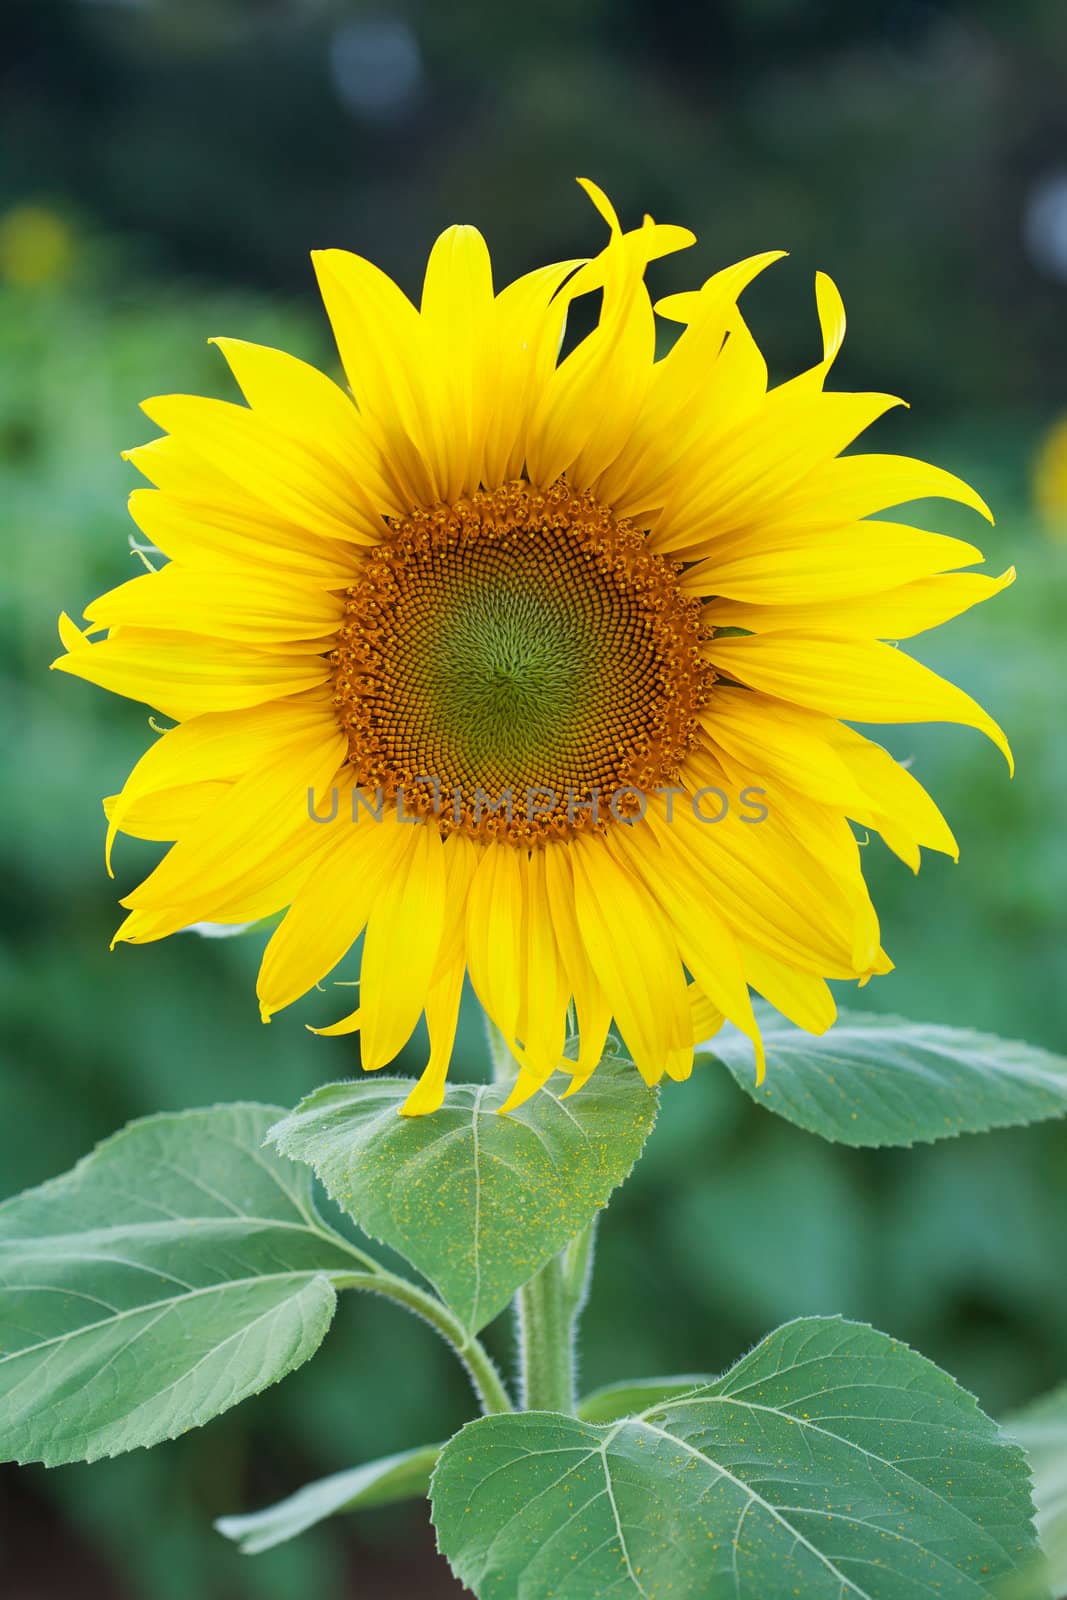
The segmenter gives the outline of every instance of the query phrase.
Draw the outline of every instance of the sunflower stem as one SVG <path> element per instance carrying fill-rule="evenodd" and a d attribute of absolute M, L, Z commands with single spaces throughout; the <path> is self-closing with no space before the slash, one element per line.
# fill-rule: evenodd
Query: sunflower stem
<path fill-rule="evenodd" d="M 536 1276 L 520 1289 L 516 1297 L 516 1308 L 520 1366 L 521 1408 L 527 1410 L 543 1410 L 571 1414 L 574 1409 L 574 1356 L 562 1257 L 556 1257 L 547 1263 Z"/>
<path fill-rule="evenodd" d="M 515 1303 L 518 1334 L 522 1409 L 545 1410 L 574 1415 L 576 1405 L 577 1325 L 587 1298 L 592 1269 L 595 1235 L 595 1218 L 517 1294 Z"/>
<path fill-rule="evenodd" d="M 564 1285 L 567 1296 L 572 1341 L 576 1341 L 578 1322 L 588 1299 L 594 1261 L 596 1232 L 598 1216 L 594 1215 L 588 1225 L 571 1241 L 562 1254 Z"/>
<path fill-rule="evenodd" d="M 514 1408 L 497 1368 L 485 1348 L 438 1298 L 398 1275 L 380 1269 L 375 1271 L 347 1273 L 332 1280 L 338 1289 L 358 1289 L 377 1294 L 401 1304 L 427 1321 L 451 1346 L 468 1373 L 484 1414 L 510 1413 Z"/>
<path fill-rule="evenodd" d="M 569 1242 L 565 1249 L 518 1291 L 514 1301 L 519 1352 L 520 1404 L 522 1409 L 576 1413 L 577 1324 L 587 1299 L 592 1270 L 596 1225 L 596 1217 Z M 500 1029 L 483 1010 L 483 1016 L 493 1079 L 495 1083 L 511 1084 L 519 1066 Z"/>

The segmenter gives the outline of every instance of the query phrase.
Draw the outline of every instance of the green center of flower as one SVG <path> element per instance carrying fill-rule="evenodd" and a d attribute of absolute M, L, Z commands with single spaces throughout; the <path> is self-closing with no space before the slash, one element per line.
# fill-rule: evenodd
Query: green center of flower
<path fill-rule="evenodd" d="M 672 783 L 693 740 L 711 675 L 699 656 L 703 633 L 697 603 L 677 593 L 677 567 L 647 552 L 642 535 L 602 507 L 558 484 L 543 493 L 514 482 L 458 504 L 415 514 L 395 527 L 393 538 L 373 552 L 347 596 L 346 618 L 334 649 L 336 704 L 359 782 L 390 797 L 401 794 L 408 814 L 435 815 L 441 827 L 528 844 L 609 821 L 613 795 Z"/>

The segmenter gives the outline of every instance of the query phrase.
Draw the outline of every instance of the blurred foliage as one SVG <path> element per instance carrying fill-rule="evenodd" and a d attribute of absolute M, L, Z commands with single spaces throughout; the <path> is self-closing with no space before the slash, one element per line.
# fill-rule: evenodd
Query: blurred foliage
<path fill-rule="evenodd" d="M 961 864 L 930 857 L 917 881 L 874 840 L 867 865 L 896 971 L 864 991 L 863 1006 L 997 1031 L 1063 1049 L 1067 1040 L 1064 678 L 1067 541 L 1048 539 L 1031 509 L 1030 464 L 1043 427 L 1062 406 L 1067 337 L 1063 287 L 1026 255 L 1024 219 L 1031 187 L 1062 161 L 1067 24 L 1060 0 L 955 4 L 781 0 L 553 0 L 521 11 L 471 0 L 401 4 L 9 0 L 0 88 L 0 350 L 0 495 L 4 516 L 2 864 L 0 1191 L 7 1193 L 61 1171 L 131 1115 L 243 1096 L 291 1104 L 317 1084 L 355 1071 L 351 1042 L 312 1039 L 302 1026 L 331 1008 L 312 1001 L 260 1028 L 251 987 L 261 938 L 107 949 L 121 895 L 154 859 L 154 848 L 123 841 L 112 885 L 103 873 L 101 796 L 115 790 L 150 736 L 145 710 L 44 670 L 57 649 L 54 618 L 136 571 L 121 503 L 135 479 L 118 452 L 151 436 L 135 401 L 163 390 L 231 394 L 207 335 L 229 331 L 333 365 L 305 259 L 310 245 L 339 243 L 370 253 L 414 291 L 432 233 L 458 215 L 486 228 L 503 278 L 542 258 L 591 248 L 600 228 L 570 180 L 582 170 L 605 182 L 631 221 L 643 210 L 696 226 L 701 246 L 658 270 L 664 293 L 747 251 L 783 244 L 795 253 L 750 295 L 752 319 L 779 372 L 813 358 L 817 334 L 809 282 L 817 264 L 840 278 L 854 328 L 836 382 L 896 389 L 920 403 L 878 426 L 880 445 L 928 456 L 972 479 L 999 512 L 994 531 L 939 505 L 927 523 L 978 539 L 995 570 L 1016 561 L 1021 581 L 992 605 L 915 644 L 916 655 L 968 687 L 1010 730 L 1019 764 L 1013 785 L 993 749 L 964 729 L 897 730 L 886 740 L 924 779 L 957 829 Z M 773 1323 L 802 1312 L 846 1311 L 916 1344 L 998 1412 L 1052 1386 L 1067 1373 L 1067 1278 L 1059 1269 L 1067 1205 L 1067 1136 L 1055 1127 L 879 1154 L 832 1149 L 755 1109 L 723 1072 L 666 1088 L 659 1130 L 605 1222 L 584 1345 L 586 1388 L 636 1373 L 722 1369 Z M 92 1467 L 3 1476 L 0 1571 L 14 1600 L 70 1594 L 125 1600 L 234 1600 L 453 1593 L 418 1508 L 339 1522 L 261 1558 L 242 1559 L 207 1527 L 212 1516 L 264 1504 L 316 1475 L 450 1433 L 471 1411 L 465 1381 L 429 1330 L 384 1304 L 347 1298 L 323 1352 L 309 1368 L 225 1420 L 153 1453 Z M 483 1074 L 477 1019 L 466 1018 L 459 1073 Z M 510 1360 L 507 1318 L 489 1338 Z"/>
<path fill-rule="evenodd" d="M 157 264 L 282 289 L 305 288 L 307 248 L 335 244 L 371 254 L 414 290 L 428 241 L 448 221 L 472 221 L 485 229 L 507 276 L 555 252 L 569 256 L 586 217 L 572 178 L 584 171 L 607 187 L 625 213 L 691 224 L 721 260 L 780 245 L 794 253 L 793 273 L 832 272 L 864 327 L 863 373 L 889 389 L 956 403 L 978 391 L 1004 402 L 1063 400 L 1067 337 L 1062 301 L 1067 252 L 1063 194 L 1067 15 L 1055 0 L 653 0 L 547 0 L 525 7 L 462 0 L 7 0 L 0 100 L 0 147 L 18 155 L 0 178 L 0 197 L 47 195 L 90 205 L 101 223 L 132 236 Z M 801 360 L 815 339 L 782 276 L 764 286 L 780 360 Z M 666 272 L 668 288 L 694 270 L 682 259 Z"/>

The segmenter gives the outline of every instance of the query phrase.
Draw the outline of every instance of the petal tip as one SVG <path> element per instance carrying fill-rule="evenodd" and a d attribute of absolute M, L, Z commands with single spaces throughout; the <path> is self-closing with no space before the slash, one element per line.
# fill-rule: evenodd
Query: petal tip
<path fill-rule="evenodd" d="M 429 1084 L 424 1084 L 421 1080 L 417 1081 L 402 1105 L 398 1109 L 398 1115 L 407 1118 L 412 1118 L 430 1114 L 440 1109 L 444 1099 L 446 1081 L 442 1080 Z"/>
<path fill-rule="evenodd" d="M 621 233 L 621 226 L 616 210 L 602 189 L 591 179 L 584 177 L 577 177 L 576 182 L 585 193 L 608 226 L 612 233 L 616 235 Z"/>

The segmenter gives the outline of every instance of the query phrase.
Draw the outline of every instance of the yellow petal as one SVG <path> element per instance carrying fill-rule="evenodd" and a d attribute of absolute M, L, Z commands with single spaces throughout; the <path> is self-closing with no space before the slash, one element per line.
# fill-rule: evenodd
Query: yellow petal
<path fill-rule="evenodd" d="M 545 863 L 545 891 L 560 959 L 575 1006 L 579 1032 L 579 1052 L 574 1074 L 574 1090 L 585 1083 L 600 1062 L 611 1020 L 611 1010 L 595 972 L 578 924 L 575 907 L 575 886 L 569 851 L 565 848 L 548 848 L 543 852 Z"/>
<path fill-rule="evenodd" d="M 361 1056 L 365 1070 L 375 1070 L 392 1060 L 408 1040 L 422 1012 L 437 962 L 445 915 L 445 877 L 441 837 L 436 826 L 419 823 L 407 825 L 407 837 L 374 902 L 368 920 L 360 972 Z"/>
<path fill-rule="evenodd" d="M 816 975 L 793 968 L 755 946 L 742 945 L 743 960 L 748 979 L 754 989 L 777 1010 L 798 1026 L 813 1034 L 823 1034 L 836 1019 L 836 1004 L 824 980 Z M 762 1080 L 763 1072 L 757 1063 L 757 1082 Z"/>
<path fill-rule="evenodd" d="M 832 279 L 824 272 L 816 272 L 815 283 L 817 307 L 823 341 L 823 366 L 827 371 L 843 345 L 846 328 L 845 308 L 840 293 Z"/>
<path fill-rule="evenodd" d="M 90 681 L 110 691 L 147 704 L 180 721 L 210 711 L 237 710 L 313 688 L 327 681 L 331 670 L 326 658 L 289 645 L 262 651 L 252 646 L 180 632 L 123 627 L 110 637 L 94 642 L 76 630 L 65 637 L 69 652 L 52 663 L 53 668 Z"/>
<path fill-rule="evenodd" d="M 118 943 L 144 944 L 154 942 L 170 936 L 191 924 L 188 919 L 179 920 L 172 911 L 133 911 L 128 914 L 114 934 L 110 947 L 112 951 Z"/>
<path fill-rule="evenodd" d="M 869 594 L 982 561 L 982 552 L 964 541 L 880 520 L 823 528 L 778 523 L 707 541 L 708 555 L 685 571 L 680 587 L 694 594 L 720 595 L 755 605 L 789 605 L 825 602 Z"/>
<path fill-rule="evenodd" d="M 643 282 L 644 262 L 627 248 L 624 237 L 616 236 L 606 250 L 604 300 L 598 325 L 549 376 L 530 424 L 526 456 L 531 481 L 544 488 L 565 473 L 574 488 L 586 488 L 620 452 L 638 416 L 651 373 L 655 350 L 654 316 Z"/>
<path fill-rule="evenodd" d="M 187 498 L 226 505 L 235 510 L 250 502 L 250 497 L 229 474 L 221 470 L 192 448 L 187 440 L 166 435 L 122 452 L 122 459 L 133 465 L 154 485 L 163 491 Z M 251 504 L 258 504 L 258 500 L 252 496 Z"/>
<path fill-rule="evenodd" d="M 669 832 L 675 845 L 692 856 L 706 883 L 706 896 L 738 937 L 756 945 L 789 964 L 825 977 L 854 978 L 859 975 L 854 960 L 856 909 L 854 901 L 796 836 L 775 797 L 767 793 L 768 816 L 761 822 L 746 822 L 735 804 L 720 823 L 698 821 L 692 804 L 678 800 L 669 822 L 650 804 L 649 820 L 655 830 Z M 702 816 L 715 816 L 720 808 L 699 799 L 701 788 L 719 788 L 729 794 L 735 786 L 719 764 L 692 755 L 681 774 Z"/>
<path fill-rule="evenodd" d="M 613 234 L 617 235 L 621 233 L 621 225 L 616 209 L 601 187 L 589 178 L 579 177 L 576 181 L 586 194 Z"/>
<path fill-rule="evenodd" d="M 285 352 L 241 340 L 217 337 L 212 341 L 222 352 L 250 407 L 270 422 L 328 454 L 381 511 L 396 513 L 402 508 L 386 480 L 379 451 L 371 441 L 351 399 L 332 380 L 313 367 Z"/>
<path fill-rule="evenodd" d="M 691 1010 L 694 1045 L 698 1050 L 718 1033 L 726 1019 L 723 1015 L 699 989 L 697 985 L 691 983 L 688 988 Z"/>
<path fill-rule="evenodd" d="M 324 652 L 344 617 L 344 600 L 315 586 L 264 572 L 219 569 L 207 573 L 169 564 L 159 571 L 134 578 L 88 604 L 84 616 L 96 626 L 112 627 L 125 625 L 191 632 L 220 639 L 249 642 L 260 647 L 302 639 L 321 639 Z"/>
<path fill-rule="evenodd" d="M 528 1101 L 544 1086 L 545 1077 L 520 1063 L 518 1072 L 507 1097 L 499 1108 L 499 1115 L 506 1115 L 517 1109 Z"/>
<path fill-rule="evenodd" d="M 763 1062 L 762 1040 L 752 1011 L 745 974 L 733 934 L 713 906 L 702 877 L 688 857 L 678 850 L 669 826 L 655 833 L 647 822 L 638 822 L 625 831 L 616 829 L 607 841 L 614 855 L 640 875 L 666 914 L 682 961 L 696 983 L 718 1009 L 753 1041 L 760 1067 Z"/>
<path fill-rule="evenodd" d="M 840 726 L 832 719 L 751 690 L 721 683 L 717 683 L 699 719 L 709 741 L 758 775 L 757 785 L 775 777 L 804 794 L 851 813 L 850 806 L 864 804 L 864 793 L 835 745 L 835 738 Z"/>
<path fill-rule="evenodd" d="M 456 950 L 465 951 L 465 938 L 467 918 L 467 902 L 471 884 L 480 860 L 479 852 L 473 841 L 463 834 L 457 832 L 448 835 L 443 842 L 443 857 L 445 877 L 445 920 L 442 932 L 439 970 L 434 977 L 442 976 L 452 965 L 452 953 Z"/>
<path fill-rule="evenodd" d="M 141 489 L 132 492 L 128 503 L 131 516 L 149 542 L 168 557 L 187 566 L 211 569 L 238 567 L 255 572 L 277 570 L 321 587 L 341 589 L 353 583 L 358 568 L 351 544 L 326 539 L 272 515 L 261 503 L 249 501 L 239 506 L 182 497 L 159 490 Z"/>
<path fill-rule="evenodd" d="M 486 432 L 482 481 L 489 486 L 520 476 L 525 466 L 526 441 L 530 418 L 556 362 L 568 308 L 568 299 L 556 292 L 582 262 L 571 260 L 533 271 L 503 288 L 494 303 L 497 391 Z"/>
<path fill-rule="evenodd" d="M 524 878 L 523 897 L 524 906 L 523 947 L 525 970 L 524 996 L 518 1024 L 518 1035 L 522 1042 L 519 1061 L 542 1082 L 547 1080 L 561 1060 L 566 1039 L 566 1016 L 570 992 L 564 972 L 552 923 L 547 884 L 546 856 L 550 853 L 550 847 L 520 858 L 520 869 Z"/>
<path fill-rule="evenodd" d="M 566 472 L 573 488 L 588 488 L 619 454 L 637 421 L 650 379 L 655 350 L 654 317 L 642 276 L 650 260 L 692 244 L 694 236 L 687 230 L 656 225 L 649 218 L 641 228 L 622 234 L 613 209 L 596 186 L 582 179 L 583 186 L 609 224 L 613 234 L 605 251 L 577 272 L 557 297 L 568 305 L 579 296 L 603 287 L 604 296 L 598 325 L 547 377 L 530 423 L 525 456 L 532 481 L 544 487 Z"/>
<path fill-rule="evenodd" d="M 601 839 L 578 835 L 568 847 L 574 874 L 576 920 L 592 966 L 633 1059 L 646 1081 L 655 1084 L 665 1073 L 683 1077 L 692 1059 L 692 1032 L 682 962 L 667 919 L 651 895 L 631 873 L 618 864 Z"/>
<path fill-rule="evenodd" d="M 816 527 L 864 518 L 876 512 L 926 498 L 946 499 L 971 507 L 992 524 L 993 516 L 981 495 L 955 475 L 930 463 L 907 457 L 877 454 L 856 454 L 823 463 L 805 477 L 782 502 L 775 521 Z"/>
<path fill-rule="evenodd" d="M 879 942 L 878 920 L 863 875 L 858 844 L 842 808 L 815 803 L 785 784 L 769 785 L 766 798 L 767 818 L 750 826 L 750 831 L 761 834 L 773 817 L 773 827 L 781 829 L 798 850 L 807 852 L 809 872 L 814 865 L 815 880 L 835 907 L 839 939 L 848 945 L 850 965 L 857 974 L 874 970 L 878 960 Z M 757 781 L 757 772 L 724 755 L 720 759 L 728 790 L 740 794 Z"/>
<path fill-rule="evenodd" d="M 514 1048 L 522 1002 L 522 967 L 523 883 L 516 850 L 508 844 L 490 844 L 485 847 L 469 888 L 467 912 L 468 968 L 473 986 L 486 1011 L 503 1036 L 509 1048 Z"/>
<path fill-rule="evenodd" d="M 968 573 L 943 574 L 875 593 L 803 604 L 752 605 L 734 600 L 713 600 L 705 609 L 705 619 L 717 627 L 739 627 L 754 632 L 786 630 L 855 633 L 887 640 L 905 639 L 942 624 L 1002 591 L 1016 580 L 1014 567 L 997 577 Z"/>
<path fill-rule="evenodd" d="M 635 516 L 662 505 L 670 489 L 671 475 L 683 455 L 701 435 L 706 443 L 730 416 L 734 421 L 764 394 L 767 375 L 761 357 L 756 367 L 734 359 L 742 353 L 736 298 L 759 273 L 782 256 L 782 252 L 771 252 L 742 262 L 711 277 L 700 291 L 656 303 L 656 313 L 685 300 L 688 326 L 665 356 L 654 365 L 646 399 L 624 451 L 604 471 L 594 488 L 599 499 L 612 505 L 620 515 Z M 723 343 L 731 343 L 728 357 Z M 746 384 L 746 378 L 754 373 L 754 381 Z"/>
<path fill-rule="evenodd" d="M 951 830 L 935 803 L 911 772 L 882 747 L 851 729 L 838 725 L 834 736 L 839 755 L 863 790 L 866 803 L 847 811 L 856 821 L 876 828 L 892 849 L 916 869 L 918 847 L 932 848 L 958 861 L 959 849 Z"/>
<path fill-rule="evenodd" d="M 210 807 L 218 803 L 228 792 L 229 784 L 217 782 L 195 782 L 160 790 L 124 806 L 122 814 L 123 831 L 132 837 L 151 841 L 168 842 L 176 840 L 189 825 L 198 821 Z M 110 824 L 122 797 L 116 795 L 105 798 L 103 805 Z"/>
<path fill-rule="evenodd" d="M 250 408 L 226 402 L 185 395 L 170 395 L 144 401 L 141 408 L 160 428 L 187 442 L 192 449 L 240 485 L 247 495 L 307 530 L 358 544 L 373 544 L 386 536 L 387 528 L 366 497 L 357 478 L 320 447 L 299 438 Z"/>
<path fill-rule="evenodd" d="M 345 956 L 363 930 L 377 898 L 407 843 L 407 836 L 392 818 L 379 824 L 362 812 L 358 824 L 343 816 L 321 831 L 330 836 L 307 879 L 265 949 L 256 990 L 264 1022 L 322 981 Z"/>
<path fill-rule="evenodd" d="M 456 832 L 446 838 L 442 847 L 445 876 L 445 918 L 440 944 L 438 963 L 426 1000 L 425 1011 L 430 1043 L 430 1052 L 426 1067 L 401 1109 L 402 1115 L 422 1115 L 438 1109 L 443 1099 L 446 1079 L 455 1040 L 466 967 L 465 925 L 467 896 L 478 861 L 477 849 L 467 837 Z"/>
<path fill-rule="evenodd" d="M 706 649 L 707 657 L 724 673 L 763 691 L 839 718 L 868 722 L 955 722 L 982 730 L 1001 751 L 1013 771 L 1011 751 L 1001 727 L 968 695 L 914 660 L 888 645 L 827 633 L 802 634 L 786 632 L 712 641 Z"/>
<path fill-rule="evenodd" d="M 110 853 L 116 831 L 124 828 L 128 810 L 161 791 L 168 791 L 187 783 L 228 784 L 261 765 L 276 752 L 311 731 L 329 725 L 333 697 L 324 689 L 242 711 L 207 714 L 192 719 L 162 734 L 139 759 L 110 810 L 106 852 L 110 871 Z"/>
<path fill-rule="evenodd" d="M 231 925 L 245 925 L 276 914 L 292 903 L 313 867 L 313 857 L 297 858 L 290 857 L 283 863 L 276 864 L 269 877 L 237 888 L 212 904 L 209 915 L 200 916 L 188 905 L 152 910 L 132 910 L 113 936 L 112 947 L 121 942 L 141 943 L 162 939 L 202 921 Z"/>
<path fill-rule="evenodd" d="M 762 790 L 769 778 L 840 810 L 859 823 L 877 829 L 893 848 L 908 838 L 905 859 L 917 869 L 919 843 L 958 858 L 956 841 L 937 807 L 914 777 L 880 746 L 833 719 L 754 691 L 719 683 L 701 719 L 710 744 L 759 776 L 756 786 Z M 751 793 L 747 805 L 763 802 L 762 794 Z M 892 844 L 886 833 L 887 825 L 893 834 Z"/>
<path fill-rule="evenodd" d="M 727 331 L 725 316 L 746 286 L 768 266 L 786 257 L 787 251 L 775 250 L 745 259 L 722 270 L 705 281 L 699 290 L 681 292 L 657 299 L 654 309 L 661 318 L 681 323 L 694 332 L 708 322 L 714 324 L 719 344 Z M 663 360 L 670 361 L 679 351 L 684 334 Z M 698 343 L 690 343 L 689 360 L 695 360 Z M 714 355 L 717 351 L 714 341 L 705 354 Z"/>
<path fill-rule="evenodd" d="M 713 452 L 696 444 L 692 462 L 680 464 L 672 493 L 655 523 L 654 546 L 659 551 L 701 551 L 708 540 L 774 521 L 782 504 L 804 485 L 819 465 L 834 457 L 899 400 L 887 395 L 831 393 L 785 385 L 769 394 L 764 403 L 717 441 Z"/>
<path fill-rule="evenodd" d="M 133 909 L 160 910 L 166 907 L 187 907 L 190 920 L 217 920 L 213 912 L 239 892 L 247 893 L 267 886 L 291 866 L 316 854 L 335 831 L 359 831 L 346 823 L 343 807 L 333 823 L 318 823 L 309 816 L 308 791 L 319 797 L 329 788 L 345 760 L 344 736 L 326 726 L 287 745 L 282 752 L 241 778 L 201 822 L 185 832 L 147 879 L 127 896 L 123 903 Z"/>
<path fill-rule="evenodd" d="M 497 390 L 497 350 L 491 261 L 483 236 L 473 227 L 447 228 L 434 243 L 426 268 L 420 322 L 424 346 L 424 381 L 428 390 L 433 475 L 448 502 L 479 488 L 491 416 L 503 401 Z"/>
<path fill-rule="evenodd" d="M 456 1035 L 466 964 L 462 945 L 450 952 L 447 964 L 435 979 L 426 998 L 425 1012 L 430 1040 L 430 1054 L 425 1068 L 401 1108 L 401 1115 L 412 1116 L 428 1114 L 438 1110 L 443 1101 L 448 1070 Z"/>
<path fill-rule="evenodd" d="M 362 419 L 383 460 L 390 464 L 397 487 L 409 504 L 430 504 L 440 497 L 441 487 L 435 472 L 432 424 L 422 380 L 423 348 L 418 312 L 388 275 L 363 258 L 340 249 L 311 252 L 319 287 L 346 375 Z"/>

